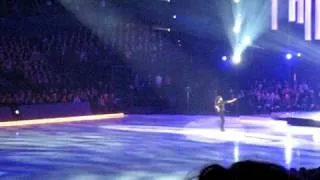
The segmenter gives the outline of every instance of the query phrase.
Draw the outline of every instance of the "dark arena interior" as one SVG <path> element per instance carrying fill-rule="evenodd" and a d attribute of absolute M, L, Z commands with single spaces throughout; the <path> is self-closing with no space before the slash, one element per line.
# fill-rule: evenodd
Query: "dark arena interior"
<path fill-rule="evenodd" d="M 320 180 L 320 174 L 320 42 L 320 0 L 22 0 L 0 0 L 0 179 L 71 180 L 209 180 L 213 179 L 230 180 L 288 179 L 301 180 Z"/>

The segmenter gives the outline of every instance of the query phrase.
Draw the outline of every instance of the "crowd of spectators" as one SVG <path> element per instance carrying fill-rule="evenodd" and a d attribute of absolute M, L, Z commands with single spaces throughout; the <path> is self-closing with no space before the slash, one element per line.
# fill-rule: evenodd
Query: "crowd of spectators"
<path fill-rule="evenodd" d="M 17 17 L 22 16 L 45 15 L 59 13 L 64 12 L 64 9 L 60 4 L 58 0 L 31 0 L 27 1 L 11 0 L 4 0 L 2 1 L 1 2 L 1 15 L 6 16 L 13 16 Z"/>
<path fill-rule="evenodd" d="M 44 34 L 35 39 L 24 36 L 19 36 L 11 34 L 3 34 L 0 38 L 0 67 L 2 79 L 11 80 L 12 84 L 19 87 L 23 86 L 25 90 L 18 90 L 18 92 L 6 92 L 1 94 L 0 99 L 0 104 L 8 104 L 12 103 L 21 104 L 29 104 L 67 102 L 90 101 L 94 100 L 99 104 L 105 104 L 104 93 L 96 94 L 94 99 L 91 91 L 87 88 L 88 82 L 94 82 L 98 80 L 103 80 L 99 83 L 106 84 L 112 83 L 109 78 L 103 79 L 105 76 L 100 77 L 96 74 L 92 73 L 97 67 L 93 68 L 88 77 L 88 67 L 84 68 L 82 74 L 79 72 L 78 63 L 89 63 L 92 65 L 101 66 L 99 62 L 103 62 L 107 64 L 119 64 L 117 53 L 122 52 L 126 59 L 134 58 L 137 59 L 147 59 L 153 62 L 158 58 L 157 53 L 162 47 L 163 42 L 160 35 L 152 31 L 147 27 L 124 23 L 119 23 L 113 26 L 113 32 L 119 34 L 112 34 L 112 38 L 128 34 L 123 38 L 100 39 L 93 31 L 83 27 L 78 27 L 74 30 L 64 31 L 53 34 Z M 255 82 L 246 87 L 244 93 L 247 94 L 246 102 L 255 113 L 261 113 L 278 111 L 316 110 L 320 108 L 320 95 L 316 88 L 313 87 L 306 82 L 300 83 L 292 81 L 269 81 L 265 80 Z M 141 82 L 137 82 L 136 76 L 128 78 L 128 86 L 124 87 L 127 91 L 141 89 Z M 192 96 L 195 87 L 188 87 L 188 92 L 184 88 L 179 89 L 184 93 L 185 103 L 187 104 L 196 96 Z M 158 86 L 164 82 L 163 77 L 156 73 L 147 84 Z M 138 34 L 142 34 L 140 38 L 134 30 L 132 35 L 129 30 L 136 27 Z M 174 99 L 172 93 L 167 101 Z M 68 86 L 71 90 L 67 90 L 63 88 Z M 232 97 L 237 96 L 231 91 Z M 142 57 L 143 54 L 151 56 Z M 110 91 L 107 93 L 116 94 Z"/>
<path fill-rule="evenodd" d="M 41 50 L 48 55 L 54 55 L 59 57 L 59 59 L 69 59 L 67 58 L 77 59 L 80 61 L 97 61 L 101 60 L 108 61 L 109 57 L 117 52 L 122 52 L 125 57 L 129 59 L 142 59 L 138 56 L 144 56 L 143 59 L 149 59 L 154 62 L 155 60 L 158 50 L 162 45 L 159 33 L 152 31 L 148 26 L 142 25 L 137 25 L 133 23 L 115 23 L 110 25 L 108 29 L 110 32 L 107 37 L 100 37 L 93 31 L 84 27 L 80 27 L 70 30 L 60 31 L 54 34 L 46 34 L 42 37 Z"/>
<path fill-rule="evenodd" d="M 55 103 L 78 102 L 88 101 L 99 109 L 103 109 L 112 110 L 121 105 L 119 97 L 126 96 L 122 98 L 122 102 L 126 102 L 130 99 L 137 99 L 127 95 L 136 96 L 146 89 L 152 84 L 155 84 L 157 74 L 151 74 L 147 75 L 149 79 L 148 83 L 143 82 L 134 74 L 127 73 L 124 65 L 132 60 L 143 59 L 148 59 L 148 62 L 155 62 L 158 56 L 158 52 L 161 48 L 161 37 L 159 32 L 153 31 L 149 26 L 127 22 L 117 22 L 109 24 L 110 35 L 104 37 L 102 34 L 84 26 L 75 25 L 70 28 L 61 28 L 54 26 L 41 26 L 41 33 L 37 34 L 33 36 L 10 32 L 4 30 L 0 36 L 0 62 L 1 84 L 0 105 L 20 104 L 18 105 L 28 104 Z M 155 99 L 157 95 L 153 94 Z M 127 103 L 133 105 L 135 103 Z"/>
<path fill-rule="evenodd" d="M 104 84 L 101 82 L 88 88 L 88 84 L 80 83 L 82 86 L 75 87 L 73 82 L 74 82 L 80 79 L 73 79 L 72 75 L 69 72 L 61 71 L 57 68 L 56 64 L 49 60 L 50 55 L 54 55 L 48 53 L 51 49 L 48 45 L 46 51 L 38 47 L 46 47 L 47 43 L 43 43 L 26 37 L 3 34 L 2 32 L 0 39 L 0 69 L 2 77 L 0 100 L 0 104 L 8 106 L 14 104 L 18 105 L 31 104 L 60 103 L 65 103 L 72 102 L 76 103 L 81 102 L 89 102 L 97 109 L 101 111 L 108 111 L 112 110 L 119 105 L 117 98 L 115 98 L 115 94 L 101 87 Z M 61 46 L 56 43 L 52 48 L 53 49 Z"/>
<path fill-rule="evenodd" d="M 33 42 L 26 37 L 2 34 L 0 38 L 0 68 L 2 72 L 9 76 L 8 78 L 14 78 L 15 80 L 24 81 L 24 85 L 31 84 L 45 84 L 47 85 L 54 82 L 60 82 L 67 79 L 67 77 L 64 77 L 59 74 L 55 73 L 47 58 L 40 52 L 36 42 Z"/>
<path fill-rule="evenodd" d="M 313 86 L 305 81 L 301 82 L 291 81 L 292 82 L 286 81 L 269 81 L 265 80 L 263 81 L 257 81 L 253 84 L 251 86 L 248 93 L 251 98 L 251 104 L 256 111 L 257 112 L 263 112 L 286 111 L 303 111 L 320 110 L 320 93 L 317 88 Z"/>
<path fill-rule="evenodd" d="M 28 90 L 6 91 L 2 91 L 0 95 L 0 104 L 5 106 L 20 105 L 50 104 L 53 103 L 73 103 L 90 102 L 95 111 L 101 112 L 105 112 L 118 110 L 119 106 L 121 106 L 121 99 L 117 98 L 114 93 L 110 93 L 106 90 L 94 87 L 89 88 L 80 88 L 74 89 L 66 88 L 60 89 L 56 88 L 44 89 Z"/>

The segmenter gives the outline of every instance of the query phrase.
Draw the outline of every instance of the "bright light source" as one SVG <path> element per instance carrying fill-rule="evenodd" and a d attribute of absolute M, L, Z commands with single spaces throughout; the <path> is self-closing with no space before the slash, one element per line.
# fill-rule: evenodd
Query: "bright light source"
<path fill-rule="evenodd" d="M 173 15 L 173 19 L 176 19 L 178 17 L 175 15 Z"/>
<path fill-rule="evenodd" d="M 289 60 L 293 59 L 292 58 L 292 54 L 291 53 L 287 53 L 286 55 L 286 59 Z"/>
<path fill-rule="evenodd" d="M 320 140 L 319 136 L 320 138 L 319 134 L 314 134 L 313 137 L 313 141 L 319 143 L 320 141 Z"/>
<path fill-rule="evenodd" d="M 19 115 L 20 113 L 20 111 L 19 110 L 15 110 L 14 113 L 15 115 Z"/>
<path fill-rule="evenodd" d="M 171 28 L 168 28 L 167 31 L 170 32 L 171 32 Z"/>
<path fill-rule="evenodd" d="M 233 26 L 233 31 L 235 34 L 239 34 L 241 31 L 241 27 L 242 23 L 241 16 L 242 18 L 241 14 L 238 14 L 237 19 L 236 17 L 234 28 Z"/>
<path fill-rule="evenodd" d="M 241 30 L 241 25 L 240 24 L 236 24 L 233 29 L 233 31 L 235 34 L 239 34 Z"/>
<path fill-rule="evenodd" d="M 235 64 L 239 64 L 241 61 L 241 54 L 239 53 L 235 53 L 232 58 L 232 62 Z"/>
<path fill-rule="evenodd" d="M 253 45 L 252 44 L 252 40 L 250 36 L 246 36 L 243 41 L 243 44 L 247 46 Z"/>
<path fill-rule="evenodd" d="M 227 56 L 222 56 L 222 60 L 225 61 L 227 60 Z"/>
<path fill-rule="evenodd" d="M 301 52 L 297 53 L 297 57 L 301 57 L 303 55 L 300 53 Z"/>
<path fill-rule="evenodd" d="M 238 4 L 240 1 L 241 0 L 233 0 L 235 1 L 233 2 Z"/>

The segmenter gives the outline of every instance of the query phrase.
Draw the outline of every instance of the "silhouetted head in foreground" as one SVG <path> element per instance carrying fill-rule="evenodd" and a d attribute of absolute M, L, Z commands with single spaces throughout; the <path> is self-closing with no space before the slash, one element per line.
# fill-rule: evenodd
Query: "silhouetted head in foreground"
<path fill-rule="evenodd" d="M 284 179 L 288 180 L 288 173 L 286 169 L 281 166 L 275 164 L 262 162 L 248 161 L 244 161 L 233 164 L 230 169 L 230 173 L 232 174 L 233 179 L 245 180 L 258 179 L 280 179 L 278 180 Z"/>
<path fill-rule="evenodd" d="M 219 165 L 212 165 L 205 167 L 201 172 L 200 171 L 199 180 L 203 180 L 220 179 L 229 179 L 229 174 L 228 169 L 225 168 Z"/>
<path fill-rule="evenodd" d="M 279 180 L 283 179 L 286 180 L 290 179 L 287 170 L 281 166 L 275 164 L 269 163 L 250 161 L 243 161 L 241 162 L 235 163 L 228 169 L 225 168 L 219 165 L 211 165 L 207 167 L 202 170 L 199 176 L 199 180 L 255 180 L 266 179 L 275 180 L 275 179 Z"/>

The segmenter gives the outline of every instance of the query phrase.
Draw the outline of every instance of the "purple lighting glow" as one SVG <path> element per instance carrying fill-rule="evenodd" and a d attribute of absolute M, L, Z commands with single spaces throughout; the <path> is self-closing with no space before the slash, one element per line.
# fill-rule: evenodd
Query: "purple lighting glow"
<path fill-rule="evenodd" d="M 310 41 L 312 40 L 312 34 L 311 36 L 312 32 L 312 0 L 305 0 L 305 7 L 306 5 L 305 10 L 305 40 Z"/>
<path fill-rule="evenodd" d="M 271 20 L 272 22 L 272 30 L 278 30 L 278 0 L 272 0 L 272 6 L 271 10 L 272 16 Z"/>
<path fill-rule="evenodd" d="M 319 12 L 320 8 L 320 0 L 316 0 L 315 3 L 316 8 L 315 17 L 316 18 L 315 21 L 315 38 L 316 40 L 320 40 L 320 10 Z"/>
<path fill-rule="evenodd" d="M 289 22 L 296 22 L 296 21 L 301 24 L 305 23 L 304 22 L 304 0 L 289 0 Z M 298 4 L 298 8 L 297 6 Z"/>
<path fill-rule="evenodd" d="M 289 14 L 289 22 L 295 22 L 296 20 L 296 0 L 289 0 L 289 12 L 288 10 Z"/>
<path fill-rule="evenodd" d="M 300 24 L 304 24 L 304 32 L 305 30 L 304 38 L 306 41 L 310 41 L 314 39 L 316 40 L 320 40 L 320 0 L 286 0 L 284 1 L 288 1 L 288 21 L 290 22 L 294 22 Z M 271 29 L 274 30 L 278 30 L 279 28 L 279 13 L 280 15 L 279 9 L 284 9 L 278 7 L 282 5 L 279 0 L 270 0 L 271 4 Z M 314 18 L 313 14 L 315 14 Z"/>

